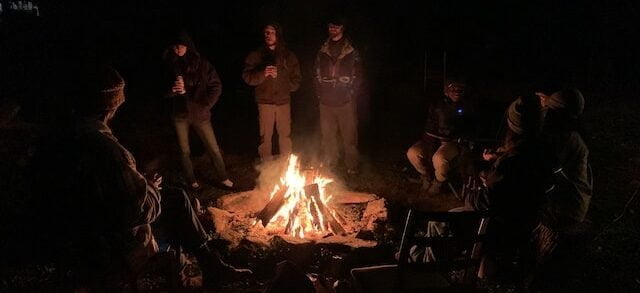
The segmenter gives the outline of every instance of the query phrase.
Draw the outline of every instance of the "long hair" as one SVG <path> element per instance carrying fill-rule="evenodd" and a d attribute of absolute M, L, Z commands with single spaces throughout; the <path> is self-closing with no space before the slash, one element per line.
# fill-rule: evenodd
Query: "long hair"
<path fill-rule="evenodd" d="M 175 54 L 173 48 L 173 44 L 170 47 L 166 49 L 163 55 L 163 60 L 167 69 L 169 73 L 175 76 L 180 75 L 185 76 L 187 80 L 192 80 L 196 73 L 199 69 L 200 63 L 200 56 L 198 52 L 193 49 L 188 47 L 186 54 L 182 57 Z"/>

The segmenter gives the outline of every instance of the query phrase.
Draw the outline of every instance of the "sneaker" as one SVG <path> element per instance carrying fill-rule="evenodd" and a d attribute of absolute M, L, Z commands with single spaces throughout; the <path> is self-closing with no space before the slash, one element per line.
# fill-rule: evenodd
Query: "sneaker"
<path fill-rule="evenodd" d="M 235 185 L 234 184 L 231 180 L 227 179 L 223 181 L 222 180 L 221 184 L 226 187 L 231 188 Z"/>
<path fill-rule="evenodd" d="M 226 180 L 219 182 L 218 187 L 219 185 L 219 188 L 229 191 L 233 191 L 234 189 L 234 184 L 231 180 L 227 179 Z"/>
<path fill-rule="evenodd" d="M 441 188 L 444 182 L 439 181 L 437 180 L 433 180 L 427 190 L 427 194 L 430 195 L 435 195 L 440 194 L 441 190 Z"/>
<path fill-rule="evenodd" d="M 196 191 L 200 189 L 201 188 L 200 184 L 196 181 L 195 181 L 190 184 L 189 183 L 189 188 L 192 190 Z"/>

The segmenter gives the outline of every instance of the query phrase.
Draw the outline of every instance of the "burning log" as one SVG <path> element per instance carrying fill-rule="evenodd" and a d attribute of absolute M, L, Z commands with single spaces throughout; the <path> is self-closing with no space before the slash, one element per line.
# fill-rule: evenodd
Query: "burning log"
<path fill-rule="evenodd" d="M 276 214 L 284 203 L 285 201 L 285 196 L 288 190 L 288 186 L 283 186 L 273 197 L 262 210 L 258 213 L 257 218 L 261 221 L 263 226 L 266 227 L 267 225 Z"/>
<path fill-rule="evenodd" d="M 333 214 L 329 212 L 329 209 L 325 206 L 320 197 L 320 194 L 318 184 L 311 184 L 304 187 L 305 193 L 308 197 L 313 198 L 313 203 L 317 206 L 317 210 L 321 213 L 325 220 L 325 226 L 328 225 L 333 233 L 337 235 L 344 235 L 346 232 L 342 226 L 336 219 Z M 314 218 L 319 218 L 318 216 Z"/>

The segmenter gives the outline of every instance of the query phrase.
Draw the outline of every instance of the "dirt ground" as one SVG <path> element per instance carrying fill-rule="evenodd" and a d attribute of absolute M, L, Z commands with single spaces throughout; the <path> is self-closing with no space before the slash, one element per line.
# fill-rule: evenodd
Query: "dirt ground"
<path fill-rule="evenodd" d="M 591 161 L 594 173 L 594 191 L 583 241 L 553 267 L 553 279 L 548 281 L 548 292 L 600 292 L 604 291 L 627 292 L 640 290 L 640 241 L 637 192 L 640 187 L 640 131 L 639 100 L 585 93 L 587 102 L 584 118 Z M 408 178 L 417 177 L 405 157 L 406 149 L 418 138 L 424 117 L 421 111 L 423 101 L 401 100 L 390 109 L 384 107 L 392 93 L 382 92 L 371 98 L 374 109 L 361 134 L 360 147 L 362 151 L 360 174 L 348 177 L 341 168 L 335 174 L 350 190 L 376 194 L 389 200 L 389 227 L 396 231 L 395 238 L 387 248 L 388 252 L 398 245 L 398 231 L 408 206 L 408 198 L 420 196 L 418 185 L 409 182 Z M 134 96 L 133 101 L 119 114 L 125 117 L 113 122 L 115 132 L 138 159 L 141 169 L 160 170 L 168 184 L 181 184 L 181 177 L 175 154 L 175 147 L 170 125 L 159 115 L 162 111 L 141 111 L 148 105 L 137 103 Z M 214 111 L 214 124 L 231 179 L 236 182 L 236 190 L 248 190 L 254 188 L 259 174 L 256 146 L 257 142 L 255 118 L 250 101 L 244 100 L 242 111 L 222 112 L 237 104 L 223 104 Z M 15 159 L 21 155 L 28 156 L 29 149 L 14 146 L 29 142 L 29 136 L 22 135 L 28 131 L 25 125 L 14 123 L 3 130 L 3 167 L 2 186 L 10 193 L 3 205 L 3 210 L 9 211 L 13 208 L 24 208 L 20 201 L 24 192 L 16 182 L 17 171 L 26 163 Z M 312 164 L 319 148 L 316 106 L 313 102 L 294 101 L 293 128 L 294 151 L 301 154 L 307 163 Z M 209 160 L 195 139 L 194 149 L 196 172 L 205 187 L 193 194 L 205 206 L 211 206 L 219 196 L 231 192 L 215 187 L 215 178 Z M 47 266 L 4 270 L 3 285 L 6 289 L 17 288 L 32 281 L 47 283 Z M 426 200 L 423 207 L 435 210 L 445 210 L 457 205 L 450 195 Z M 269 278 L 270 269 L 263 262 L 257 270 L 262 272 L 260 280 L 248 285 L 247 291 L 256 290 Z M 495 125 L 501 116 L 486 116 L 487 125 Z M 408 90 L 394 95 L 416 95 Z M 270 264 L 279 260 L 272 256 Z M 404 107 L 410 110 L 396 111 Z"/>
<path fill-rule="evenodd" d="M 628 292 L 640 289 L 640 245 L 638 209 L 640 201 L 637 194 L 640 187 L 640 131 L 640 119 L 636 114 L 640 109 L 640 101 L 586 93 L 587 105 L 584 116 L 586 141 L 590 149 L 591 162 L 594 172 L 594 195 L 588 215 L 583 241 L 552 267 L 552 278 L 548 282 L 548 290 L 554 292 L 600 292 L 605 291 Z M 336 173 L 350 190 L 374 193 L 387 199 L 390 205 L 390 224 L 397 230 L 401 229 L 401 223 L 409 205 L 407 198 L 421 196 L 417 186 L 406 179 L 417 176 L 406 160 L 405 153 L 415 138 L 413 134 L 420 131 L 421 124 L 410 125 L 423 117 L 411 119 L 387 113 L 384 118 L 368 124 L 378 130 L 368 132 L 361 139 L 362 156 L 360 175 L 347 177 L 343 170 Z M 228 129 L 219 136 L 226 136 L 225 157 L 231 176 L 241 191 L 253 188 L 257 176 L 255 147 L 235 146 L 230 141 L 233 130 Z M 294 150 L 305 155 L 304 151 L 313 150 L 318 143 L 318 135 L 306 135 L 315 132 L 295 127 L 296 117 L 294 113 Z M 457 204 L 450 195 L 424 200 L 424 209 L 445 210 Z M 217 197 L 228 192 L 214 188 L 205 188 L 197 195 L 204 205 L 211 205 Z M 212 178 L 207 158 L 203 155 L 198 163 L 199 169 L 203 176 Z M 313 123 L 297 122 L 312 129 Z M 486 117 L 492 122 L 501 117 Z"/>

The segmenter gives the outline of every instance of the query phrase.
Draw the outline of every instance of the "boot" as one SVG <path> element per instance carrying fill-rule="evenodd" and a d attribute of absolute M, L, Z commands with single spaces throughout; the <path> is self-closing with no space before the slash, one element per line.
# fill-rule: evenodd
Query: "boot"
<path fill-rule="evenodd" d="M 217 250 L 209 248 L 210 247 L 205 244 L 194 253 L 203 276 L 203 286 L 207 288 L 218 288 L 224 283 L 228 283 L 245 278 L 252 274 L 252 271 L 248 269 L 238 269 L 230 265 L 223 261 L 221 256 Z"/>
<path fill-rule="evenodd" d="M 441 190 L 441 188 L 444 182 L 440 181 L 436 179 L 437 180 L 433 180 L 427 191 L 427 194 L 430 195 L 435 195 L 440 194 Z"/>

